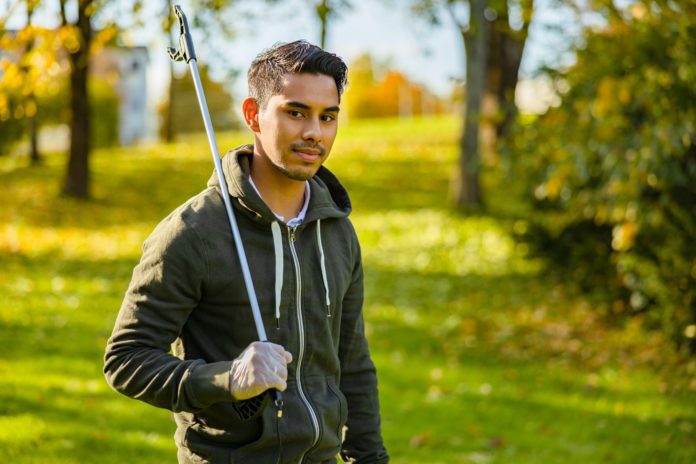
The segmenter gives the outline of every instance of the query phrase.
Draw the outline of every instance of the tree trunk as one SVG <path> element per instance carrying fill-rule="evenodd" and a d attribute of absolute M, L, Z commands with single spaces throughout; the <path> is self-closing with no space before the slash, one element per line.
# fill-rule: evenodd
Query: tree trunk
<path fill-rule="evenodd" d="M 37 135 L 38 129 L 38 124 L 36 112 L 37 110 L 37 102 L 33 88 L 27 97 L 27 107 L 33 108 L 33 114 L 30 114 L 27 119 L 30 151 L 29 150 L 30 164 L 33 166 L 39 164 L 41 160 L 38 149 L 38 139 Z M 32 17 L 36 6 L 32 1 L 27 4 L 27 26 L 32 25 Z M 27 45 L 26 54 L 30 54 L 34 47 L 35 43 L 35 39 L 32 32 L 32 37 Z M 29 73 L 29 69 L 28 65 L 25 71 Z"/>
<path fill-rule="evenodd" d="M 487 132 L 490 136 L 490 149 L 494 150 L 497 139 L 507 135 L 517 114 L 517 109 L 515 101 L 515 93 L 519 75 L 519 70 L 533 12 L 533 0 L 521 0 L 523 26 L 518 32 L 510 27 L 507 3 L 501 8 L 491 26 L 490 35 L 490 43 L 487 70 L 486 88 L 484 109 L 486 126 L 490 126 Z"/>
<path fill-rule="evenodd" d="M 40 164 L 41 160 L 38 149 L 38 126 L 37 119 L 36 115 L 33 115 L 28 118 L 28 127 L 30 147 L 30 165 L 36 165 Z M 33 91 L 28 98 L 30 102 L 33 102 L 34 107 L 36 104 L 36 100 Z"/>
<path fill-rule="evenodd" d="M 487 0 L 470 0 L 470 16 L 469 29 L 461 30 L 466 52 L 466 92 L 464 126 L 460 142 L 460 154 L 458 172 L 454 179 L 453 190 L 455 205 L 460 210 L 472 210 L 480 209 L 483 205 L 483 198 L 480 185 L 479 174 L 480 156 L 479 139 L 481 108 L 482 98 L 485 87 L 487 45 L 488 41 L 488 27 L 484 12 L 487 4 Z"/>
<path fill-rule="evenodd" d="M 164 129 L 163 131 L 164 139 L 167 143 L 171 143 L 174 139 L 174 135 L 173 120 L 174 116 L 173 105 L 174 94 L 173 90 L 174 70 L 173 60 L 169 60 L 169 72 L 168 97 L 166 109 L 164 117 Z M 167 0 L 166 5 L 167 9 L 166 14 L 167 19 L 165 29 L 166 34 L 169 40 L 170 47 L 175 48 L 179 46 L 173 39 L 171 30 L 173 25 L 172 0 Z"/>
<path fill-rule="evenodd" d="M 89 166 L 90 140 L 90 108 L 88 94 L 89 51 L 91 40 L 91 26 L 90 17 L 92 0 L 78 0 L 78 18 L 76 24 L 79 36 L 80 46 L 78 50 L 69 54 L 71 68 L 70 73 L 70 148 L 67 174 L 63 190 L 64 194 L 79 198 L 89 198 Z"/>
<path fill-rule="evenodd" d="M 507 135 L 517 113 L 517 109 L 515 101 L 515 93 L 519 75 L 519 69 L 521 62 L 526 37 L 526 33 L 523 39 L 519 39 L 510 35 L 503 35 L 502 40 L 502 77 L 498 91 L 498 99 L 501 116 L 496 126 L 496 135 L 499 137 Z"/>
<path fill-rule="evenodd" d="M 328 4 L 328 0 L 321 0 L 321 2 L 316 5 L 316 12 L 319 18 L 320 22 L 321 31 L 320 42 L 320 46 L 323 50 L 326 44 L 326 40 L 327 26 L 328 18 L 331 13 L 331 8 Z"/>
<path fill-rule="evenodd" d="M 323 49 L 327 48 L 326 47 L 326 40 L 327 26 L 327 22 L 325 18 L 324 18 L 321 23 L 321 28 L 320 47 Z"/>
<path fill-rule="evenodd" d="M 168 97 L 164 119 L 164 128 L 163 133 L 165 142 L 170 143 L 174 141 L 174 133 L 173 122 L 174 116 L 173 103 L 174 97 L 175 99 L 173 88 L 174 72 L 172 59 L 169 63 L 169 72 L 170 80 L 168 86 Z"/>

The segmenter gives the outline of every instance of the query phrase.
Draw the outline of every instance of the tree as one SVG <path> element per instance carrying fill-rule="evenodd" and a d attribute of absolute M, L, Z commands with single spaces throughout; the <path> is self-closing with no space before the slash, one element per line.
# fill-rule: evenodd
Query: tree
<path fill-rule="evenodd" d="M 174 119 L 172 102 L 174 97 L 173 89 L 174 69 L 174 63 L 170 59 L 168 64 L 169 74 L 169 80 L 167 96 L 167 102 L 165 108 L 164 116 L 162 120 L 162 127 L 161 134 L 163 138 L 167 143 L 171 143 L 174 139 L 174 134 L 173 119 Z M 173 5 L 172 0 L 165 0 L 165 9 L 162 22 L 163 33 L 167 36 L 170 48 L 178 48 L 178 43 L 175 42 L 172 36 L 174 27 L 176 20 L 175 16 L 172 12 Z"/>
<path fill-rule="evenodd" d="M 36 112 L 31 112 L 32 114 L 27 114 L 30 146 L 30 160 L 31 164 L 37 164 L 40 162 L 40 158 L 38 150 L 38 145 L 37 134 L 38 130 Z M 26 10 L 27 12 L 27 25 L 31 27 L 33 14 L 37 6 L 38 0 L 31 0 L 27 2 Z M 36 96 L 33 89 L 29 89 L 26 99 L 28 108 L 36 108 Z M 29 40 L 26 47 L 26 54 L 30 54 L 35 46 L 35 38 L 32 33 L 32 36 Z M 23 69 L 24 73 L 26 79 L 30 71 L 29 66 L 25 65 Z"/>
<path fill-rule="evenodd" d="M 485 83 L 488 46 L 488 22 L 485 16 L 486 0 L 471 0 L 468 24 L 458 20 L 451 3 L 446 4 L 448 11 L 458 27 L 466 49 L 466 92 L 464 126 L 460 140 L 460 148 L 459 169 L 453 187 L 453 193 L 455 204 L 459 209 L 478 208 L 483 205 L 483 198 L 479 179 L 480 159 L 480 150 L 479 146 L 481 106 Z"/>
<path fill-rule="evenodd" d="M 189 24 L 197 32 L 201 32 L 205 40 L 196 40 L 195 45 L 196 50 L 203 49 L 211 50 L 210 41 L 212 37 L 230 40 L 234 37 L 234 28 L 230 25 L 235 23 L 228 18 L 233 15 L 233 7 L 238 3 L 233 0 L 196 0 L 193 4 L 193 11 L 200 14 L 186 16 Z M 166 105 L 162 108 L 162 123 L 160 132 L 165 142 L 172 142 L 177 132 L 175 120 L 174 105 L 170 103 L 175 98 L 174 83 L 175 79 L 174 72 L 174 64 L 170 59 L 169 64 L 169 80 Z M 170 47 L 178 48 L 179 28 L 178 21 L 172 10 L 173 0 L 164 0 L 161 15 L 162 34 L 166 36 Z M 218 62 L 216 68 L 223 68 L 223 63 Z M 212 51 L 209 55 L 216 55 Z"/>
<path fill-rule="evenodd" d="M 119 27 L 132 27 L 144 19 L 148 25 L 152 22 L 143 16 L 142 0 L 131 0 L 127 3 L 92 0 L 59 0 L 61 24 L 52 31 L 32 27 L 31 19 L 36 9 L 46 5 L 36 0 L 26 0 L 18 3 L 2 21 L 21 5 L 26 8 L 29 22 L 18 34 L 23 40 L 15 40 L 4 33 L 2 39 L 3 50 L 11 50 L 14 54 L 28 57 L 17 63 L 5 61 L 2 67 L 7 68 L 0 79 L 0 121 L 11 121 L 35 114 L 37 104 L 31 100 L 46 79 L 55 87 L 56 77 L 49 72 L 51 64 L 66 57 L 69 64 L 69 87 L 68 98 L 70 137 L 70 145 L 68 163 L 62 189 L 65 195 L 81 198 L 89 197 L 89 160 L 91 131 L 90 118 L 91 108 L 88 87 L 89 63 L 91 54 L 120 33 Z M 193 5 L 198 14 L 189 22 L 198 30 L 204 32 L 206 37 L 215 36 L 229 37 L 230 23 L 222 13 L 235 2 L 229 0 L 197 0 Z M 171 1 L 166 1 L 168 8 L 162 22 L 168 32 L 174 22 L 170 8 Z M 72 19 L 66 12 L 72 5 L 78 14 Z M 101 27 L 95 31 L 92 23 L 97 16 Z M 43 33 L 40 41 L 36 41 L 33 34 Z M 13 135 L 18 132 L 3 123 Z M 45 63 L 45 68 L 40 68 L 36 63 Z M 34 60 L 30 57 L 40 55 L 40 59 Z M 23 95 L 25 102 L 19 101 Z M 161 18 L 153 19 L 159 23 Z M 124 15 L 123 11 L 131 11 Z"/>
<path fill-rule="evenodd" d="M 320 47 L 325 49 L 326 46 L 327 34 L 330 21 L 339 14 L 342 10 L 346 10 L 352 8 L 351 0 L 306 0 L 315 13 L 320 25 Z M 281 2 L 278 0 L 266 0 L 267 3 L 274 5 Z"/>
<path fill-rule="evenodd" d="M 506 0 L 491 0 L 492 11 L 488 14 L 493 17 L 491 22 L 484 102 L 485 123 L 493 127 L 492 133 L 497 137 L 503 137 L 509 134 L 511 126 L 517 113 L 517 108 L 515 102 L 515 92 L 518 80 L 520 65 L 533 14 L 533 0 L 518 0 L 518 6 L 520 10 L 520 17 L 519 22 L 512 23 L 510 17 L 510 2 Z M 491 144 L 495 146 L 495 138 Z"/>
<path fill-rule="evenodd" d="M 98 37 L 95 37 L 92 24 L 92 19 L 97 10 L 97 5 L 94 0 L 77 0 L 77 16 L 73 24 L 68 19 L 66 13 L 67 0 L 60 0 L 60 6 L 61 26 L 65 34 L 64 45 L 67 52 L 70 66 L 69 80 L 70 84 L 69 102 L 70 114 L 70 144 L 67 170 L 63 185 L 62 194 L 77 198 L 88 198 L 90 193 L 89 161 L 91 146 L 91 108 L 88 87 L 89 67 L 92 48 L 96 46 L 101 46 L 115 34 L 115 28 L 112 21 L 103 27 Z"/>
<path fill-rule="evenodd" d="M 341 9 L 347 9 L 351 7 L 349 0 L 320 0 L 315 5 L 315 11 L 320 23 L 320 47 L 325 49 L 326 45 L 327 29 L 329 20 L 332 16 L 336 16 Z"/>
<path fill-rule="evenodd" d="M 38 121 L 44 116 L 37 110 L 42 98 L 50 100 L 60 93 L 62 74 L 60 63 L 68 62 L 68 78 L 69 82 L 68 103 L 69 112 L 70 144 L 67 170 L 61 190 L 63 194 L 79 198 L 89 197 L 89 170 L 88 166 L 91 134 L 88 83 L 89 60 L 93 48 L 98 48 L 113 37 L 115 30 L 112 23 L 106 23 L 97 33 L 93 33 L 92 18 L 98 7 L 94 0 L 59 1 L 60 13 L 60 24 L 50 29 L 33 25 L 32 20 L 37 10 L 47 4 L 34 0 L 26 0 L 14 4 L 27 9 L 27 24 L 16 33 L 16 40 L 10 42 L 14 48 L 25 46 L 20 57 L 5 63 L 5 72 L 0 83 L 0 94 L 17 89 L 24 100 L 15 113 L 15 117 L 28 118 L 32 151 L 35 152 Z M 66 11 L 74 5 L 77 14 L 72 22 Z M 20 70 L 21 77 L 19 86 L 15 84 L 15 67 Z M 3 41 L 8 40 L 8 34 L 4 34 Z"/>
<path fill-rule="evenodd" d="M 32 23 L 34 14 L 39 5 L 38 0 L 27 0 L 15 4 L 13 9 L 0 19 L 0 24 L 4 25 L 6 20 L 23 6 L 26 12 L 26 25 L 18 30 L 7 30 L 0 26 L 0 48 L 3 52 L 2 69 L 0 78 L 0 146 L 5 147 L 15 142 L 27 133 L 29 137 L 29 151 L 31 165 L 40 161 L 37 144 L 37 133 L 41 115 L 39 100 L 56 94 L 58 90 L 56 83 L 60 78 L 60 58 L 57 50 L 61 48 L 61 37 L 55 31 L 36 26 Z"/>
<path fill-rule="evenodd" d="M 78 198 L 87 198 L 89 193 L 90 115 L 90 107 L 87 88 L 89 65 L 90 46 L 92 42 L 92 28 L 91 19 L 94 12 L 94 0 L 78 0 L 77 7 L 77 17 L 74 23 L 69 23 L 66 14 L 66 0 L 60 0 L 60 7 L 62 26 L 68 28 L 73 33 L 72 44 L 67 47 L 70 66 L 70 145 L 67 171 L 62 191 L 66 195 Z"/>
<path fill-rule="evenodd" d="M 453 177 L 452 192 L 455 206 L 462 210 L 483 208 L 484 201 L 479 179 L 481 146 L 480 139 L 482 121 L 486 121 L 486 113 L 483 105 L 484 95 L 488 95 L 488 120 L 495 125 L 494 133 L 501 134 L 506 131 L 515 114 L 514 95 L 522 53 L 533 11 L 533 0 L 520 0 L 523 15 L 523 27 L 518 31 L 511 27 L 509 9 L 511 0 L 445 0 L 416 0 L 413 7 L 417 13 L 425 13 L 433 23 L 439 23 L 443 11 L 459 30 L 464 47 L 466 68 L 464 114 L 464 124 L 460 139 L 460 154 L 458 168 Z M 502 116 L 495 116 L 500 111 Z"/>
<path fill-rule="evenodd" d="M 166 112 L 170 114 L 170 123 L 172 131 L 177 134 L 201 132 L 205 130 L 202 118 L 192 118 L 191 115 L 200 113 L 199 105 L 192 78 L 189 72 L 180 77 L 174 76 L 170 87 L 172 98 L 159 109 L 161 113 Z M 207 66 L 200 66 L 200 79 L 207 100 L 209 113 L 216 129 L 229 130 L 237 127 L 233 110 L 233 101 L 232 97 L 221 84 L 211 80 Z"/>
<path fill-rule="evenodd" d="M 442 112 L 444 104 L 438 97 L 429 92 L 427 88 L 410 80 L 402 72 L 390 68 L 388 62 L 376 63 L 370 55 L 366 53 L 359 56 L 350 64 L 348 78 L 351 85 L 345 96 L 345 108 L 349 118 L 400 117 L 409 117 Z"/>

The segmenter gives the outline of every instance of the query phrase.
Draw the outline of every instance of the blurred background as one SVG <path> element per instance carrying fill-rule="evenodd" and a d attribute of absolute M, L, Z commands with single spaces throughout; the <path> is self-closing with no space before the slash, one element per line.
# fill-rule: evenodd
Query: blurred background
<path fill-rule="evenodd" d="M 203 81 L 221 153 L 253 139 L 241 126 L 240 105 L 246 94 L 246 70 L 256 54 L 276 42 L 306 39 L 342 56 L 349 65 L 349 85 L 342 100 L 339 136 L 327 165 L 347 186 L 355 208 L 351 217 L 360 237 L 365 262 L 367 331 L 379 375 L 384 438 L 395 463 L 692 463 L 696 457 L 696 0 L 181 0 L 193 34 Z M 0 461 L 17 463 L 172 462 L 175 458 L 171 414 L 111 392 L 101 373 L 103 350 L 144 240 L 163 216 L 203 188 L 213 168 L 188 67 L 168 60 L 165 49 L 179 40 L 171 1 L 0 0 Z"/>

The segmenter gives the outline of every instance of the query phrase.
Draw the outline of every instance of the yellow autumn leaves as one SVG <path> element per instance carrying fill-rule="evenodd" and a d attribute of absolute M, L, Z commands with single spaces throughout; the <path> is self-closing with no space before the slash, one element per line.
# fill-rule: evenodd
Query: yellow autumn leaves
<path fill-rule="evenodd" d="M 81 45 L 78 31 L 74 25 L 61 26 L 55 29 L 41 28 L 30 25 L 19 30 L 16 34 L 6 33 L 0 35 L 0 47 L 3 51 L 3 57 L 0 61 L 0 121 L 5 121 L 11 118 L 18 119 L 35 116 L 37 109 L 36 101 L 30 95 L 40 98 L 56 95 L 60 89 L 60 84 L 67 76 L 70 66 L 67 58 L 69 53 L 74 53 L 80 49 Z M 106 27 L 95 33 L 91 47 L 91 52 L 96 52 L 115 37 L 117 31 L 114 25 Z"/>

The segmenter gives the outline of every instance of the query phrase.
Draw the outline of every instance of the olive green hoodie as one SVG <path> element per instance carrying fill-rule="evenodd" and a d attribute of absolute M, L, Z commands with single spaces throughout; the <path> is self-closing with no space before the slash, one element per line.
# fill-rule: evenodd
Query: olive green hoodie
<path fill-rule="evenodd" d="M 344 459 L 360 463 L 388 463 L 381 436 L 376 374 L 367 346 L 362 312 L 363 277 L 359 246 L 354 229 L 347 217 L 352 208 L 347 194 L 336 178 L 323 166 L 310 181 L 311 196 L 304 222 L 294 230 L 279 222 L 250 184 L 248 175 L 253 146 L 245 145 L 225 155 L 222 164 L 269 340 L 292 352 L 282 418 L 278 419 L 274 405 L 258 411 L 259 400 L 233 402 L 228 385 L 231 362 L 257 337 L 255 326 L 216 175 L 208 182 L 208 188 L 182 205 L 162 221 L 144 243 L 142 257 L 134 272 L 106 349 L 104 371 L 110 386 L 123 394 L 175 412 L 176 436 L 180 461 L 221 463 L 332 462 L 339 450 Z"/>

